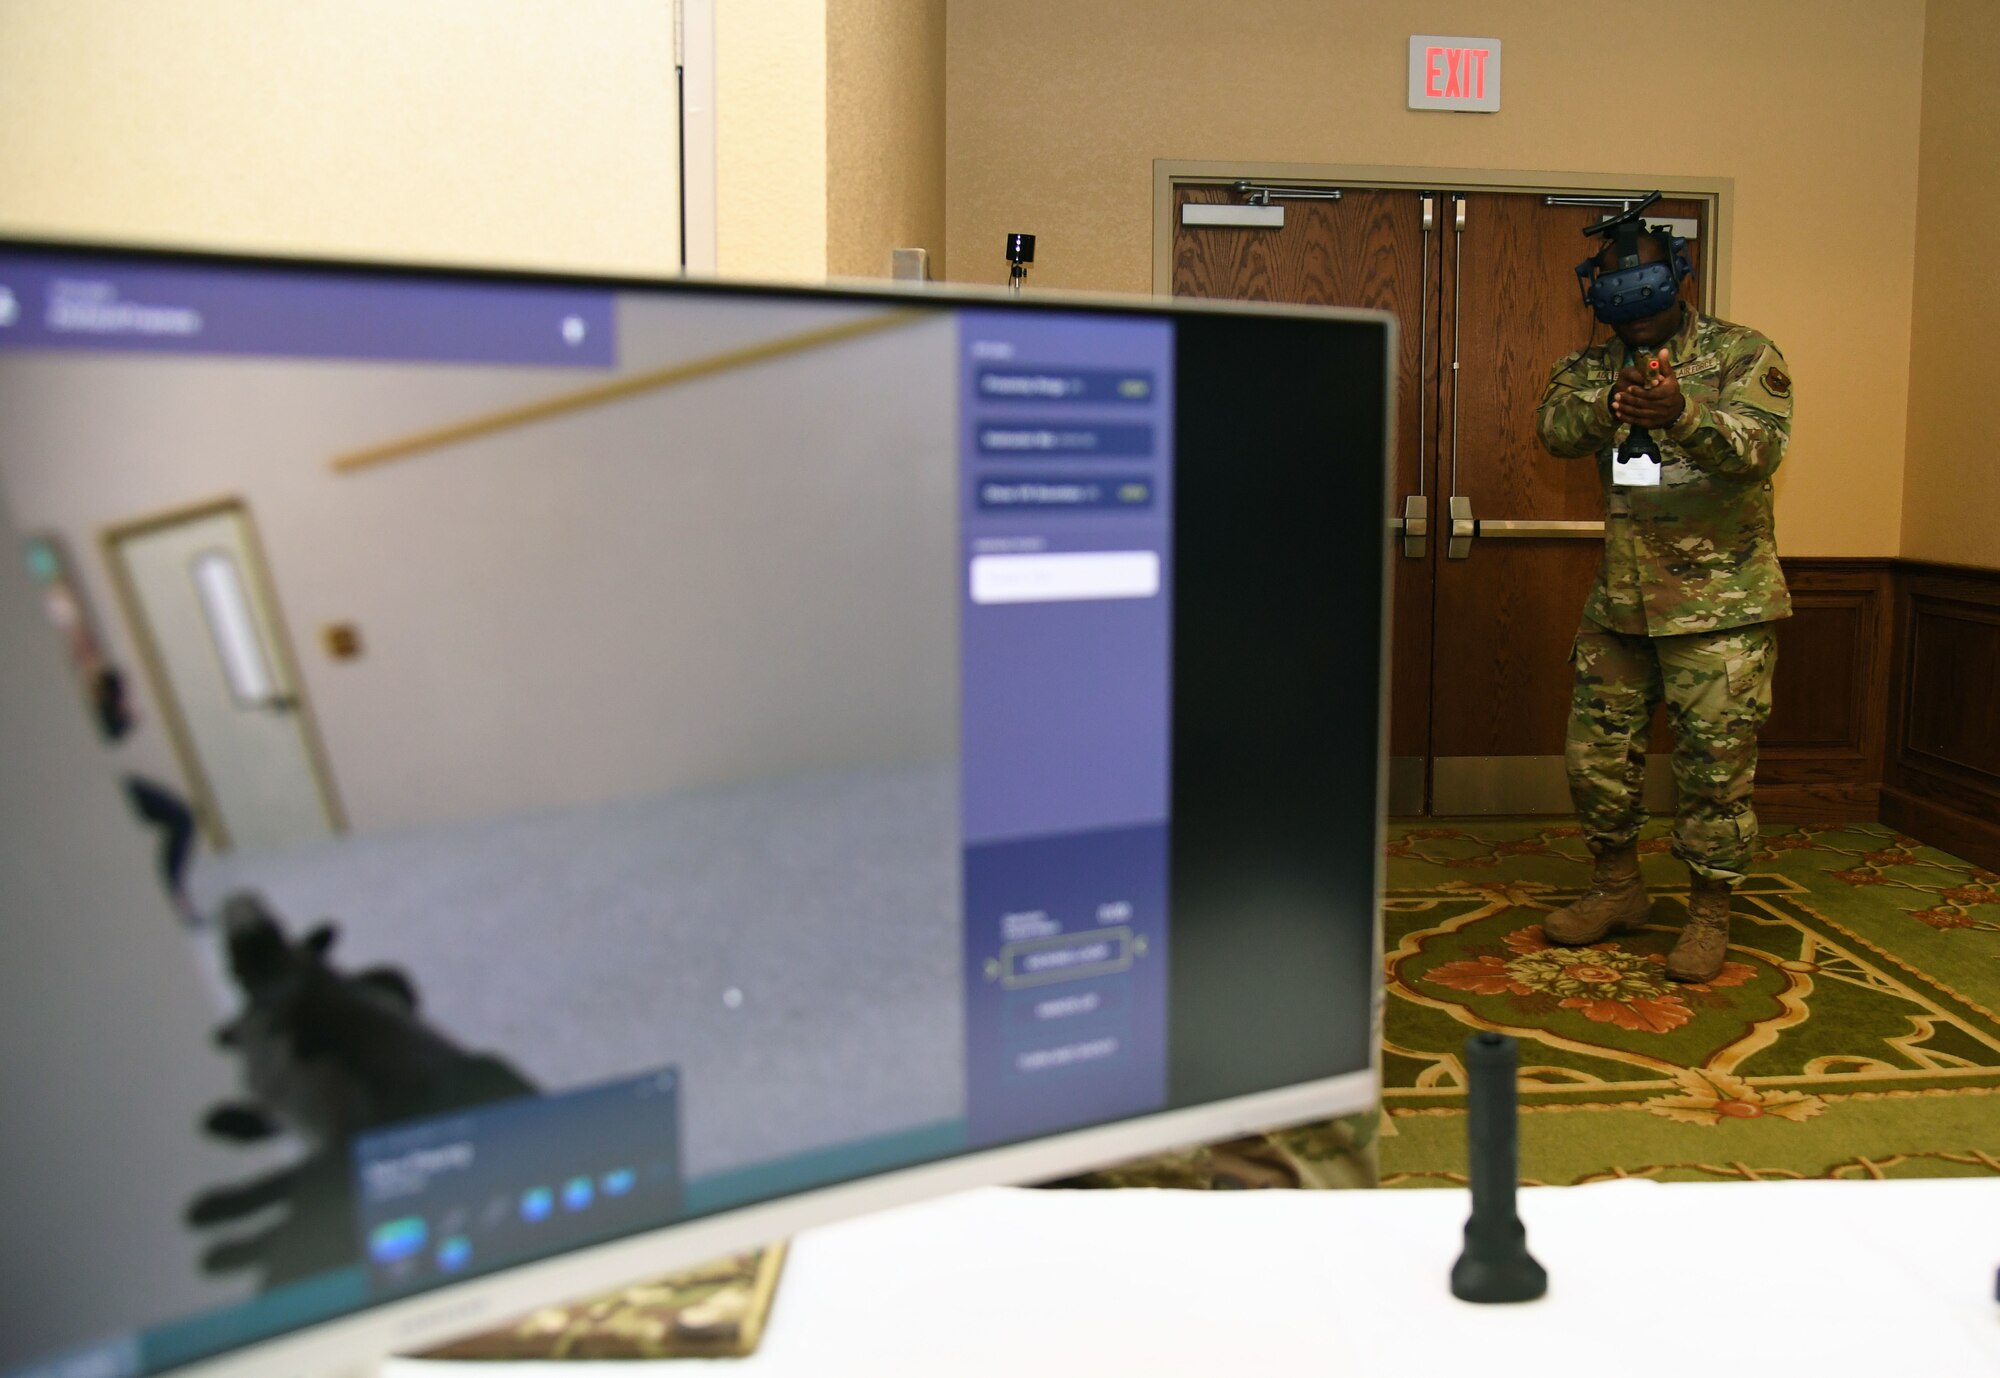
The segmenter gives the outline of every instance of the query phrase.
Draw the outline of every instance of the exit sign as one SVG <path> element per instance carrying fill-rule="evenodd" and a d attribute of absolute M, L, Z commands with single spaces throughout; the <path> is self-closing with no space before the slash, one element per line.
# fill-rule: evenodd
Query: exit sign
<path fill-rule="evenodd" d="M 1494 38 L 1412 35 L 1409 48 L 1409 108 L 1491 112 L 1500 110 L 1501 41 Z"/>

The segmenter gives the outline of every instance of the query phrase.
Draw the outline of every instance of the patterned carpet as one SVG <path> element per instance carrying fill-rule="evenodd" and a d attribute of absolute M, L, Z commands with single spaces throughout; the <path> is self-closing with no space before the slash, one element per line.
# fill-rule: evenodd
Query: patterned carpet
<path fill-rule="evenodd" d="M 1730 960 L 1717 979 L 1689 987 L 1665 981 L 1660 967 L 1685 914 L 1687 878 L 1656 823 L 1642 842 L 1642 865 L 1654 900 L 1653 925 L 1584 950 L 1549 948 L 1538 934 L 1542 915 L 1577 896 L 1589 866 L 1577 828 L 1543 820 L 1392 825 L 1385 921 L 1387 989 L 1383 1117 L 1358 1117 L 1126 1165 L 1078 1184 L 1217 1186 L 1447 1185 L 1463 1182 L 1465 1095 L 1458 1050 L 1468 1030 L 1498 1028 L 1521 1039 L 1521 1171 L 1525 1182 L 1572 1183 L 1625 1175 L 1681 1180 L 2000 1174 L 2000 877 L 1875 825 L 1768 826 L 1748 882 L 1737 892 Z"/>

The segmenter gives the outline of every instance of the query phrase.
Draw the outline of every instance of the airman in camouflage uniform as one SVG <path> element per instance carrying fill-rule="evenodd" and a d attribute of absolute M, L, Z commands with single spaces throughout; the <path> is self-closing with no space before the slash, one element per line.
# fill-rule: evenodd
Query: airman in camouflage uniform
<path fill-rule="evenodd" d="M 1537 414 L 1537 430 L 1546 448 L 1559 457 L 1596 456 L 1607 516 L 1604 558 L 1574 645 L 1573 695 L 1566 753 L 1572 796 L 1597 864 L 1590 888 L 1578 903 L 1551 915 L 1544 927 L 1551 942 L 1583 946 L 1648 919 L 1650 905 L 1639 877 L 1635 840 L 1641 826 L 1646 737 L 1654 708 L 1664 700 L 1674 740 L 1673 769 L 1679 796 L 1672 848 L 1693 873 L 1688 923 L 1667 962 L 1667 975 L 1692 982 L 1710 978 L 1725 960 L 1730 886 L 1740 880 L 1758 832 L 1752 800 L 1757 731 L 1768 717 L 1775 656 L 1774 620 L 1790 615 L 1790 600 L 1774 546 L 1771 478 L 1783 460 L 1791 425 L 1792 383 L 1772 342 L 1751 329 L 1706 317 L 1677 302 L 1664 312 L 1621 325 L 1606 343 L 1571 355 L 1557 364 Z M 1612 457 L 1633 424 L 1646 425 L 1661 445 L 1659 486 L 1626 488 L 1613 482 Z M 1642 250 L 1657 258 L 1660 248 L 1647 239 Z"/>

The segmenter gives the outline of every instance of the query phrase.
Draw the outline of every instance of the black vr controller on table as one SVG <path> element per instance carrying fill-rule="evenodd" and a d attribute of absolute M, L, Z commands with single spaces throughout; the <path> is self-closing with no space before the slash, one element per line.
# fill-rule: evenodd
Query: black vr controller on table
<path fill-rule="evenodd" d="M 1515 1200 L 1518 1175 L 1516 1040 L 1495 1032 L 1479 1032 L 1467 1037 L 1462 1051 L 1468 1080 L 1468 1151 L 1472 1212 L 1464 1231 L 1464 1250 L 1451 1272 L 1451 1290 L 1459 1299 L 1482 1304 L 1537 1300 L 1547 1291 L 1547 1273 L 1528 1251 Z"/>
<path fill-rule="evenodd" d="M 1663 227 L 1648 227 L 1643 214 L 1662 198 L 1657 190 L 1616 214 L 1585 227 L 1584 235 L 1606 239 L 1615 249 L 1617 265 L 1607 270 L 1599 263 L 1602 250 L 1575 266 L 1583 298 L 1599 321 L 1612 326 L 1652 316 L 1671 307 L 1692 267 L 1686 252 L 1686 240 Z M 1625 461 L 1649 460 L 1657 466 L 1661 458 L 1658 443 L 1645 427 L 1633 426 L 1619 451 Z M 1663 260 L 1642 264 L 1638 248 L 1641 238 L 1653 238 L 1663 250 Z"/>

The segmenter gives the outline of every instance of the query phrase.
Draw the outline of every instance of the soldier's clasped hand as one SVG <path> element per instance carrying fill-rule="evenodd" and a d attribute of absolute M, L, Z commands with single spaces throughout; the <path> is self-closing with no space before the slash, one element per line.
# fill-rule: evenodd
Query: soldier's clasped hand
<path fill-rule="evenodd" d="M 1614 416 L 1620 422 L 1652 429 L 1669 426 L 1680 417 L 1685 407 L 1685 401 L 1666 348 L 1647 360 L 1647 367 L 1629 366 L 1622 370 L 1614 384 L 1609 404 Z"/>

